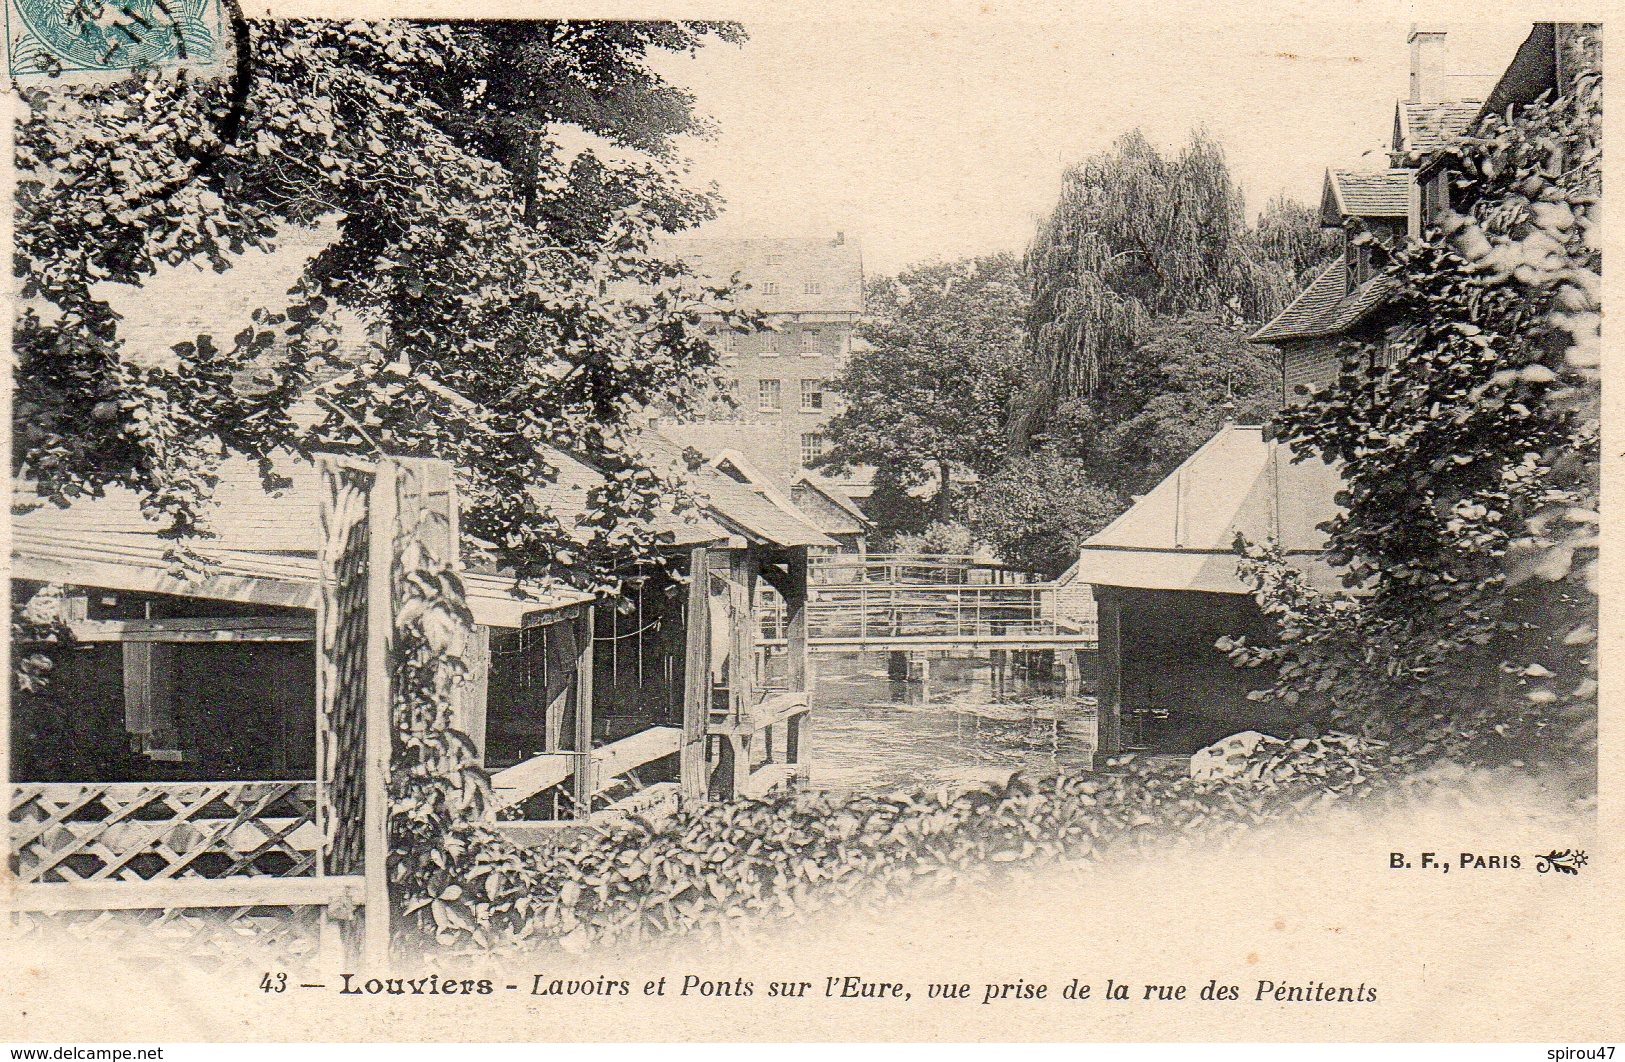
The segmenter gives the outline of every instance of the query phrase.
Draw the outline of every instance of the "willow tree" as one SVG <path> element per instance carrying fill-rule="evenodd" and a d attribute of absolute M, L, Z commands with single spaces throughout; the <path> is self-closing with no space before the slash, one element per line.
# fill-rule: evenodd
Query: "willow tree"
<path fill-rule="evenodd" d="M 1112 370 L 1146 338 L 1156 318 L 1218 312 L 1243 321 L 1259 321 L 1279 309 L 1294 291 L 1300 240 L 1276 231 L 1268 242 L 1248 229 L 1241 194 L 1232 181 L 1220 145 L 1200 130 L 1178 154 L 1163 155 L 1136 130 L 1119 138 L 1111 149 L 1067 170 L 1058 205 L 1041 224 L 1025 260 L 1033 291 L 1028 320 L 1028 385 L 1013 419 L 1012 431 L 1017 450 L 1023 449 L 1058 404 L 1074 398 L 1091 399 L 1110 389 Z M 1276 212 L 1277 219 L 1293 232 L 1303 227 L 1301 221 Z"/>

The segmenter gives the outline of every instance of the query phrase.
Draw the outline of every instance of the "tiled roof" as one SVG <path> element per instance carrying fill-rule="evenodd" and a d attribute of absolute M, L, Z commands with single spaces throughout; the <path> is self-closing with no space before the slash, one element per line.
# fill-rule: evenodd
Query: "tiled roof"
<path fill-rule="evenodd" d="M 1322 205 L 1322 223 L 1331 226 L 1341 225 L 1345 217 L 1408 217 L 1411 206 L 1412 190 L 1415 176 L 1414 171 L 1406 169 L 1390 169 L 1373 173 L 1328 171 Z"/>
<path fill-rule="evenodd" d="M 868 525 L 869 520 L 862 510 L 852 498 L 836 481 L 811 471 L 802 474 L 792 486 L 795 491 L 807 490 L 816 492 L 829 500 L 847 514 L 850 518 L 858 523 L 860 530 Z"/>
<path fill-rule="evenodd" d="M 1270 342 L 1307 339 L 1342 334 L 1362 321 L 1386 300 L 1392 285 L 1382 276 L 1374 277 L 1352 293 L 1347 291 L 1346 260 L 1340 256 L 1332 261 L 1294 301 L 1272 320 L 1250 337 L 1253 342 Z"/>
<path fill-rule="evenodd" d="M 1335 496 L 1342 484 L 1337 470 L 1316 459 L 1295 463 L 1285 445 L 1266 438 L 1259 427 L 1231 426 L 1222 429 L 1118 519 L 1084 542 L 1073 579 L 1091 584 L 1226 593 L 1247 593 L 1237 574 L 1237 559 L 1232 547 L 1238 533 L 1259 544 L 1272 539 L 1323 589 L 1336 589 L 1336 578 L 1319 556 L 1326 542 L 1317 525 L 1337 514 Z"/>
<path fill-rule="evenodd" d="M 1427 153 L 1440 149 L 1470 128 L 1483 106 L 1481 101 L 1469 100 L 1437 103 L 1416 103 L 1401 101 L 1397 106 L 1393 149 L 1395 153 Z"/>
<path fill-rule="evenodd" d="M 738 481 L 709 466 L 703 466 L 688 474 L 694 488 L 708 499 L 707 511 L 709 516 L 750 536 L 779 546 L 832 546 L 836 545 L 795 510 L 777 504 L 761 491 Z M 648 431 L 639 436 L 636 443 L 639 452 L 652 462 L 683 463 L 682 447 L 656 432 Z"/>

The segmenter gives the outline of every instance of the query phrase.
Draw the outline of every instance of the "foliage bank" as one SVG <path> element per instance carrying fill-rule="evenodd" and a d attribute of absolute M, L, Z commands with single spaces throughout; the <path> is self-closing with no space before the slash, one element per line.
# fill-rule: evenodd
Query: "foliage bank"
<path fill-rule="evenodd" d="M 1601 75 L 1586 55 L 1597 35 L 1585 32 L 1571 42 L 1579 75 L 1566 96 L 1538 101 L 1515 114 L 1492 114 L 1443 154 L 1453 208 L 1419 238 L 1396 243 L 1381 277 L 1396 324 L 1378 342 L 1346 344 L 1340 378 L 1279 418 L 1279 434 L 1300 458 L 1316 457 L 1341 465 L 1344 510 L 1328 525 L 1329 557 L 1346 567 L 1344 594 L 1319 594 L 1267 546 L 1248 546 L 1241 571 L 1282 633 L 1274 648 L 1222 641 L 1240 663 L 1274 666 L 1279 682 L 1261 695 L 1320 705 L 1333 724 L 1380 735 L 1401 734 L 1439 748 L 1495 747 L 1502 759 L 1574 765 L 1583 786 L 1595 765 L 1599 409 Z"/>

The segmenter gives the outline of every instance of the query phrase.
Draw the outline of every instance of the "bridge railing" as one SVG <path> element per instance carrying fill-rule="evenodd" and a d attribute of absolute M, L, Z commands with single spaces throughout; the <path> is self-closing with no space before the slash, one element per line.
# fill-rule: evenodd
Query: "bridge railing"
<path fill-rule="evenodd" d="M 1010 586 L 864 584 L 847 586 L 820 586 L 815 589 L 808 605 L 808 633 L 811 641 L 856 639 L 1033 637 L 1093 633 L 1061 619 L 1047 603 L 1053 589 L 1045 585 Z M 761 601 L 762 638 L 768 642 L 785 638 L 785 615 L 782 602 L 770 594 Z"/>
<path fill-rule="evenodd" d="M 809 578 L 810 584 L 824 586 L 847 586 L 865 584 L 908 585 L 972 585 L 995 586 L 1036 584 L 1044 581 L 1044 577 L 1036 573 L 1000 564 L 981 561 L 970 555 L 948 554 L 871 554 L 835 554 L 816 557 L 810 565 Z"/>

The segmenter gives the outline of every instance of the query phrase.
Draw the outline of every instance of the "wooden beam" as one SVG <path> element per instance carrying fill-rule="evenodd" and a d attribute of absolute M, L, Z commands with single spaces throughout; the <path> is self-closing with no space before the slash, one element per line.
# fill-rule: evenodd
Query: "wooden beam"
<path fill-rule="evenodd" d="M 735 721 L 743 720 L 754 686 L 754 656 L 756 639 L 755 584 L 759 565 L 757 555 L 753 549 L 731 551 L 729 580 L 730 606 L 729 713 Z"/>
<path fill-rule="evenodd" d="M 759 567 L 759 576 L 783 597 L 788 599 L 794 591 L 796 584 L 793 568 L 794 557 L 783 567 L 765 562 Z M 804 579 L 800 585 L 805 589 Z"/>
<path fill-rule="evenodd" d="M 764 697 L 763 701 L 749 709 L 744 719 L 738 721 L 726 720 L 710 726 L 711 734 L 752 734 L 810 711 L 808 694 L 804 691 L 785 691 Z"/>
<path fill-rule="evenodd" d="M 309 641 L 315 639 L 315 623 L 313 617 L 219 617 L 215 618 L 179 618 L 148 620 L 100 621 L 83 620 L 70 623 L 69 627 L 75 639 L 81 642 L 170 642 Z"/>
<path fill-rule="evenodd" d="M 605 788 L 610 780 L 642 765 L 679 752 L 683 745 L 684 731 L 675 727 L 655 726 L 633 734 L 595 751 L 593 768 L 595 793 Z"/>
<path fill-rule="evenodd" d="M 803 548 L 791 557 L 788 568 L 789 580 L 787 588 L 781 592 L 785 598 L 787 613 L 788 672 L 787 685 L 790 690 L 806 691 L 810 688 L 808 670 L 808 573 L 809 565 L 807 551 Z"/>
<path fill-rule="evenodd" d="M 1099 688 L 1097 698 L 1097 726 L 1099 751 L 1107 756 L 1121 750 L 1122 683 L 1121 603 L 1115 591 L 1102 592 L 1101 588 L 1096 588 L 1099 655 L 1098 660 Z"/>
<path fill-rule="evenodd" d="M 368 502 L 368 553 L 366 691 L 364 720 L 363 851 L 364 901 L 367 911 L 363 927 L 362 961 L 369 970 L 386 967 L 389 956 L 388 821 L 388 786 L 392 736 L 392 660 L 394 599 L 393 576 L 399 520 L 396 463 L 386 460 L 379 462 Z"/>
<path fill-rule="evenodd" d="M 456 728 L 468 736 L 474 744 L 479 760 L 483 765 L 487 731 L 487 705 L 490 663 L 490 627 L 476 623 L 470 638 L 466 680 L 456 692 Z"/>
<path fill-rule="evenodd" d="M 590 607 L 584 609 L 580 622 L 579 644 L 576 673 L 574 679 L 575 701 L 575 723 L 574 750 L 576 758 L 574 795 L 577 817 L 584 818 L 591 814 L 591 802 L 594 791 L 591 765 L 593 749 L 594 609 Z"/>
<path fill-rule="evenodd" d="M 690 549 L 689 585 L 685 611 L 685 638 L 683 704 L 683 743 L 678 774 L 685 799 L 703 799 L 706 794 L 705 739 L 711 700 L 711 647 L 709 593 L 709 551 L 703 546 Z"/>
<path fill-rule="evenodd" d="M 136 910 L 174 908 L 225 908 L 271 906 L 325 906 L 341 903 L 359 907 L 366 899 L 365 879 L 360 876 L 286 877 L 256 877 L 237 876 L 220 878 L 172 878 L 127 882 L 77 882 L 17 885 L 10 905 L 19 911 L 52 912 L 95 910 Z"/>
<path fill-rule="evenodd" d="M 591 792 L 595 794 L 605 788 L 608 781 L 644 764 L 679 752 L 682 747 L 683 731 L 674 727 L 651 727 L 596 750 L 591 755 L 592 765 L 586 773 Z M 498 806 L 509 806 L 577 775 L 579 757 L 573 752 L 541 754 L 493 775 L 492 784 Z"/>
<path fill-rule="evenodd" d="M 553 752 L 540 754 L 492 775 L 492 782 L 495 806 L 502 807 L 517 803 L 537 793 L 570 779 L 576 768 L 575 754 L 570 752 Z"/>

